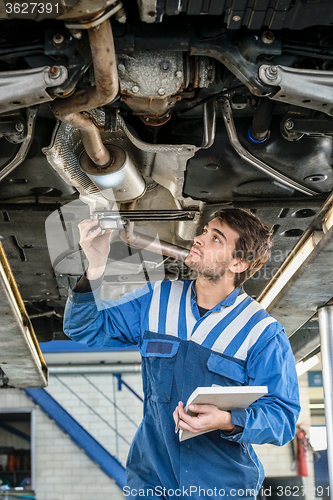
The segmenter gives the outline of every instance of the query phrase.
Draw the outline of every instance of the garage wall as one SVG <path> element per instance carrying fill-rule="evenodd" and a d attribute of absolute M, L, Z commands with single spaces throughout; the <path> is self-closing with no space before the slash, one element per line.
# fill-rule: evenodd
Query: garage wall
<path fill-rule="evenodd" d="M 117 500 L 123 499 L 122 492 L 113 480 L 109 478 L 57 427 L 55 423 L 39 410 L 37 416 L 37 460 L 36 464 L 37 474 L 36 488 L 37 498 L 48 500 L 80 500 L 91 497 L 97 500 L 104 500 L 110 498 Z"/>
<path fill-rule="evenodd" d="M 112 374 L 82 375 L 51 375 L 47 392 L 62 406 L 105 448 L 125 466 L 127 456 L 130 444 L 142 418 L 143 403 L 124 386 L 119 392 L 116 378 Z M 125 374 L 121 377 L 131 388 L 143 396 L 142 392 L 141 373 L 135 374 Z M 114 405 L 118 405 L 117 411 Z"/>
<path fill-rule="evenodd" d="M 12 389 L 0 390 L 0 405 L 1 409 L 35 408 L 36 416 L 36 478 L 35 489 L 37 498 L 45 500 L 82 500 L 93 495 L 94 500 L 104 500 L 109 497 L 115 500 L 123 500 L 123 494 L 115 482 L 104 474 L 99 467 L 95 464 L 72 442 L 70 438 L 59 429 L 53 420 L 49 418 L 35 405 L 28 399 L 23 391 Z M 116 456 L 117 446 L 117 440 L 114 432 L 93 411 L 99 414 L 114 427 L 115 421 L 114 406 L 81 376 L 60 376 L 56 378 L 51 376 L 47 391 L 89 432 L 112 454 Z M 117 427 L 119 432 L 130 442 L 141 419 L 142 409 L 142 403 L 124 388 L 120 391 L 116 391 L 117 403 L 122 410 L 132 414 L 132 418 L 136 425 L 130 423 L 118 417 Z M 88 377 L 113 401 L 113 390 L 118 388 L 112 376 L 99 375 Z M 118 436 L 118 458 L 124 466 L 129 446 Z M 129 374 L 126 378 L 126 383 L 138 385 L 137 390 L 141 389 L 141 377 L 134 374 L 134 381 Z M 81 401 L 62 384 L 60 380 L 65 382 L 83 400 Z M 92 409 L 90 410 L 82 401 L 86 401 Z"/>

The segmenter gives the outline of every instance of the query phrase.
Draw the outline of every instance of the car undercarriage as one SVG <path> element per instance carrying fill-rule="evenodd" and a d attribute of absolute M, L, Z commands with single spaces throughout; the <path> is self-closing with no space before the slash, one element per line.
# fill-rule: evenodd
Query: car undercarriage
<path fill-rule="evenodd" d="M 195 236 L 220 207 L 248 208 L 274 228 L 274 250 L 265 267 L 244 285 L 248 294 L 260 301 L 310 240 L 312 253 L 267 305 L 267 310 L 285 326 L 297 361 L 304 360 L 320 350 L 317 308 L 330 302 L 333 294 L 331 219 L 333 176 L 332 166 L 333 144 L 333 12 L 330 0 L 163 0 L 122 0 L 25 2 L 0 0 L 0 168 L 1 240 L 27 313 L 39 341 L 63 340 L 62 319 L 69 284 L 74 284 L 87 265 L 79 245 L 78 222 L 87 217 L 97 218 L 102 229 L 114 229 L 103 294 L 115 299 L 151 280 L 187 278 L 190 272 L 183 262 Z"/>

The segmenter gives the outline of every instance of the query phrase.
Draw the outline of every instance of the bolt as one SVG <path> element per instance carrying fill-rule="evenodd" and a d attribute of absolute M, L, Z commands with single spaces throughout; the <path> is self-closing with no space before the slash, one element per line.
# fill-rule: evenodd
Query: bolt
<path fill-rule="evenodd" d="M 121 8 L 115 13 L 115 17 L 119 23 L 126 23 L 126 14 L 124 9 L 122 8 Z"/>
<path fill-rule="evenodd" d="M 54 79 L 59 78 L 60 74 L 61 76 L 61 71 L 59 67 L 55 66 L 53 66 L 49 68 L 49 74 L 50 78 Z"/>
<path fill-rule="evenodd" d="M 272 80 L 276 80 L 278 73 L 278 68 L 275 66 L 270 66 L 265 69 L 265 75 L 267 79 Z"/>
<path fill-rule="evenodd" d="M 175 75 L 178 79 L 179 78 L 183 77 L 183 72 L 178 70 L 179 71 L 176 71 Z"/>
<path fill-rule="evenodd" d="M 292 120 L 288 119 L 287 119 L 285 123 L 284 128 L 289 131 L 290 129 L 291 131 L 294 127 L 294 122 Z"/>
<path fill-rule="evenodd" d="M 58 33 L 54 35 L 52 40 L 53 44 L 57 46 L 61 46 L 64 42 L 65 41 L 65 37 L 62 34 Z"/>
<path fill-rule="evenodd" d="M 124 64 L 120 63 L 118 65 L 118 70 L 121 72 L 125 71 L 125 69 L 126 69 Z"/>
<path fill-rule="evenodd" d="M 80 40 L 82 37 L 82 31 L 77 29 L 71 29 L 71 33 L 74 38 Z"/>
<path fill-rule="evenodd" d="M 24 128 L 24 124 L 21 122 L 17 122 L 15 125 L 15 127 L 16 131 L 20 133 L 23 132 Z"/>
<path fill-rule="evenodd" d="M 162 96 L 165 95 L 165 90 L 163 88 L 159 88 L 161 89 L 158 89 L 158 95 Z"/>
<path fill-rule="evenodd" d="M 275 38 L 275 37 L 273 33 L 269 31 L 264 31 L 261 36 L 261 40 L 266 44 L 270 44 L 274 42 Z"/>
<path fill-rule="evenodd" d="M 242 18 L 238 15 L 234 15 L 232 19 L 234 22 L 239 22 L 241 19 Z"/>
<path fill-rule="evenodd" d="M 169 67 L 169 62 L 167 61 L 162 61 L 160 65 L 161 70 L 166 71 L 168 71 Z"/>
<path fill-rule="evenodd" d="M 133 93 L 138 93 L 140 89 L 138 85 L 134 85 L 131 90 L 132 90 Z"/>

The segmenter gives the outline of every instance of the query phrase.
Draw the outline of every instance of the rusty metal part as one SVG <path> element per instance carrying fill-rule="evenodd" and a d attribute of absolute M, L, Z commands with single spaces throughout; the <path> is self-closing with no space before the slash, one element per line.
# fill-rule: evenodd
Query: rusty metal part
<path fill-rule="evenodd" d="M 166 115 L 163 116 L 149 115 L 137 113 L 132 113 L 139 115 L 139 117 L 146 125 L 153 126 L 160 126 L 164 124 L 169 121 L 172 115 L 172 110 L 169 110 Z"/>
<path fill-rule="evenodd" d="M 208 57 L 204 56 L 193 56 L 188 58 L 187 64 L 189 65 L 189 83 L 195 88 L 206 88 L 214 81 L 215 77 L 215 64 L 214 60 Z"/>
<path fill-rule="evenodd" d="M 78 30 L 95 28 L 114 15 L 117 17 L 119 22 L 124 23 L 126 22 L 126 16 L 125 12 L 123 8 L 122 2 L 116 1 L 112 8 L 106 12 L 100 13 L 93 18 L 93 19 L 78 23 L 72 23 L 74 22 L 66 23 L 65 25 L 67 29 L 73 29 Z"/>
<path fill-rule="evenodd" d="M 104 125 L 100 125 L 96 119 L 91 113 L 85 111 L 81 113 L 86 116 L 95 126 L 99 131 L 105 131 L 105 127 Z"/>
<path fill-rule="evenodd" d="M 171 117 L 172 109 L 177 101 L 181 100 L 181 95 L 170 96 L 163 98 L 155 99 L 140 97 L 134 97 L 130 95 L 123 95 L 120 100 L 124 102 L 133 110 L 133 114 L 138 115 L 143 122 L 152 126 L 158 126 L 167 122 Z"/>
<path fill-rule="evenodd" d="M 194 88 L 198 88 L 200 83 L 199 68 L 199 58 L 198 56 L 194 56 L 193 59 L 193 86 Z"/>
<path fill-rule="evenodd" d="M 53 106 L 53 112 L 58 119 L 76 128 L 80 129 L 84 147 L 88 155 L 95 164 L 101 166 L 109 165 L 110 159 L 110 155 L 108 149 L 103 145 L 100 134 L 92 119 L 82 112 L 102 106 L 112 101 L 116 96 L 118 92 L 118 79 L 114 46 L 110 22 L 106 20 L 96 28 L 88 30 L 93 62 L 96 86 L 88 89 L 76 91 L 69 99 L 57 100 Z"/>
<path fill-rule="evenodd" d="M 166 256 L 168 256 L 181 261 L 185 260 L 189 253 L 188 249 L 180 247 L 144 234 L 134 231 L 134 227 L 132 223 L 129 228 L 120 231 L 119 234 L 120 239 L 128 245 L 140 248 L 144 248 L 152 252 L 161 253 Z"/>

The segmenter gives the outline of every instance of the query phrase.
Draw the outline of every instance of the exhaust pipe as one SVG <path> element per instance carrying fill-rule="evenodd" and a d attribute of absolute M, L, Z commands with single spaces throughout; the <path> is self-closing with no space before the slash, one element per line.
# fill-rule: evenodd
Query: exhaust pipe
<path fill-rule="evenodd" d="M 119 232 L 119 236 L 122 241 L 128 245 L 143 249 L 147 249 L 149 246 L 149 251 L 157 253 L 162 253 L 163 255 L 171 257 L 180 261 L 184 261 L 189 254 L 189 250 L 185 248 L 177 246 L 161 240 L 156 239 L 150 236 L 134 231 L 134 227 L 131 222 L 131 224 L 129 227 L 120 231 Z"/>
<path fill-rule="evenodd" d="M 109 152 L 102 142 L 100 133 L 93 121 L 93 117 L 87 113 L 83 114 L 82 112 L 105 105 L 112 101 L 117 95 L 119 86 L 113 37 L 110 22 L 106 20 L 96 27 L 88 30 L 93 63 L 96 86 L 89 89 L 76 91 L 71 97 L 61 100 L 56 100 L 52 107 L 54 114 L 60 120 L 76 128 L 80 129 L 83 145 L 88 155 L 94 163 L 100 167 L 108 168 L 112 160 Z"/>

